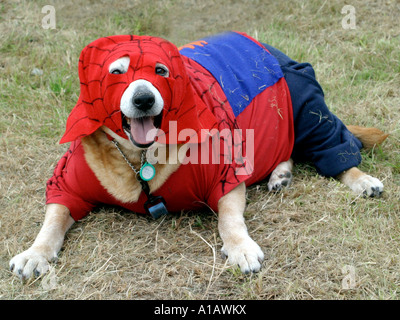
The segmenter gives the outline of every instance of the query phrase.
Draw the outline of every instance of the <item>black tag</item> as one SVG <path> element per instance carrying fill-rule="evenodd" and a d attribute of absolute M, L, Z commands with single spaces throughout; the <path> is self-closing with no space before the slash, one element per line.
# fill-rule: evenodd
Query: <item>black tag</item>
<path fill-rule="evenodd" d="M 148 200 L 144 203 L 144 208 L 147 214 L 151 214 L 154 219 L 158 219 L 160 216 L 168 214 L 168 211 L 166 207 L 166 203 L 163 197 L 161 196 L 154 196 L 150 194 L 150 190 L 149 186 L 147 182 L 140 178 L 139 181 L 141 183 L 142 189 L 144 192 Z"/>
<path fill-rule="evenodd" d="M 163 215 L 169 214 L 168 213 L 168 211 L 165 205 L 165 200 L 160 196 L 151 196 L 150 194 L 149 200 L 145 202 L 144 206 L 146 213 L 151 214 L 154 219 L 157 219 Z"/>

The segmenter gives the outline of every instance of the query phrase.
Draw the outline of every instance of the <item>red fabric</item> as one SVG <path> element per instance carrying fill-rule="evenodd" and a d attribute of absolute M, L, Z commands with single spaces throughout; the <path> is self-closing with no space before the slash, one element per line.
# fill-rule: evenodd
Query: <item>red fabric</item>
<path fill-rule="evenodd" d="M 95 207 L 100 204 L 105 204 L 119 206 L 138 213 L 145 213 L 144 208 L 144 204 L 147 199 L 143 192 L 136 203 L 124 203 L 116 199 L 107 192 L 88 165 L 85 159 L 83 146 L 79 140 L 72 142 L 70 148 L 58 163 L 55 169 L 53 177 L 49 179 L 46 190 L 47 204 L 53 203 L 62 204 L 69 208 L 72 218 L 77 221 L 83 218 Z M 171 175 L 168 181 L 153 195 L 162 195 L 166 201 L 169 212 L 179 212 L 182 210 L 191 210 L 200 209 L 206 205 L 211 198 L 222 192 L 220 176 L 225 175 L 226 166 L 215 164 L 206 165 L 196 164 L 189 165 L 181 165 L 179 169 Z M 211 208 L 217 212 L 217 201 L 212 200 Z M 131 169 L 127 165 L 127 171 Z"/>
<path fill-rule="evenodd" d="M 162 131 L 166 133 L 166 137 L 160 137 L 160 141 L 169 143 L 168 128 L 169 121 L 178 121 L 178 134 L 182 129 L 189 128 L 194 129 L 197 133 L 202 128 L 210 129 L 216 127 L 216 121 L 212 114 L 198 96 L 194 95 L 180 54 L 176 46 L 165 40 L 160 38 L 145 36 L 139 36 L 121 35 L 101 38 L 86 46 L 81 53 L 79 61 L 80 95 L 77 103 L 68 118 L 65 134 L 59 143 L 69 142 L 91 134 L 104 124 L 123 138 L 127 138 L 122 127 L 122 119 L 120 109 L 120 100 L 124 91 L 133 80 L 143 79 L 149 81 L 158 89 L 164 100 L 164 108 L 161 126 Z M 110 74 L 107 69 L 113 61 L 124 56 L 130 56 L 130 65 L 127 72 L 123 74 Z M 155 73 L 156 63 L 161 63 L 167 66 L 171 74 L 167 79 Z"/>
<path fill-rule="evenodd" d="M 93 208 L 101 203 L 120 206 L 139 213 L 144 213 L 143 205 L 146 200 L 143 191 L 137 203 L 122 203 L 110 195 L 100 184 L 98 180 L 85 161 L 83 148 L 78 138 L 91 133 L 103 124 L 123 136 L 118 103 L 123 91 L 133 79 L 143 77 L 154 84 L 168 99 L 167 108 L 168 112 L 164 113 L 162 128 L 167 133 L 169 121 L 178 119 L 178 130 L 188 128 L 199 130 L 203 128 L 234 131 L 239 128 L 243 131 L 240 151 L 244 157 L 251 155 L 245 153 L 247 144 L 251 142 L 246 140 L 246 129 L 254 129 L 254 161 L 246 167 L 239 161 L 225 164 L 223 159 L 235 152 L 234 148 L 227 150 L 223 149 L 226 142 L 224 137 L 220 137 L 220 150 L 225 150 L 221 153 L 219 163 L 213 163 L 212 152 L 208 157 L 209 164 L 184 164 L 153 194 L 163 196 L 170 212 L 199 209 L 206 206 L 217 212 L 219 199 L 242 182 L 250 185 L 267 177 L 280 162 L 288 160 L 291 154 L 294 142 L 293 118 L 289 91 L 285 79 L 281 78 L 274 86 L 270 87 L 254 98 L 246 109 L 236 117 L 216 79 L 204 68 L 189 58 L 179 55 L 174 46 L 163 40 L 156 38 L 141 38 L 137 41 L 126 36 L 122 46 L 116 46 L 116 37 L 100 39 L 82 52 L 80 63 L 80 78 L 85 80 L 81 87 L 80 101 L 70 115 L 62 142 L 76 139 L 68 151 L 60 161 L 47 185 L 47 203 L 59 203 L 69 208 L 74 219 L 79 220 L 89 213 Z M 108 76 L 108 64 L 119 57 L 132 54 L 129 76 L 116 79 L 117 75 Z M 154 72 L 152 60 L 143 55 L 144 51 L 157 56 L 156 61 L 165 64 L 173 74 L 173 80 L 159 78 L 149 74 Z M 88 67 L 100 76 L 101 81 L 87 80 L 93 78 L 86 75 Z M 217 146 L 210 139 L 203 144 L 209 144 L 209 151 Z M 172 92 L 168 84 L 172 80 L 177 87 Z M 104 56 L 103 64 L 96 60 L 98 56 Z M 201 163 L 202 153 L 194 156 Z M 95 63 L 86 54 L 94 54 Z M 91 103 L 83 102 L 82 97 L 87 97 Z M 116 95 L 108 95 L 107 91 L 116 91 Z M 136 66 L 133 62 L 135 56 L 138 62 Z M 94 108 L 99 108 L 100 112 L 93 112 Z M 136 53 L 138 45 L 142 52 Z M 154 48 L 157 52 L 151 53 Z"/>
<path fill-rule="evenodd" d="M 266 178 L 280 162 L 289 160 L 294 144 L 294 136 L 293 115 L 290 94 L 286 81 L 283 77 L 273 86 L 259 94 L 239 116 L 235 117 L 223 92 L 216 79 L 212 77 L 206 69 L 188 58 L 184 57 L 188 72 L 195 91 L 211 109 L 218 121 L 218 128 L 220 132 L 225 129 L 233 130 L 242 129 L 242 150 L 243 157 L 252 158 L 246 153 L 247 145 L 245 129 L 254 129 L 254 161 L 249 167 L 254 171 L 242 170 L 240 175 L 234 173 L 244 165 L 235 162 L 229 165 L 224 165 L 222 159 L 218 186 L 212 190 L 206 203 L 216 212 L 219 199 L 244 181 L 249 186 Z M 221 138 L 221 151 L 225 140 Z"/>

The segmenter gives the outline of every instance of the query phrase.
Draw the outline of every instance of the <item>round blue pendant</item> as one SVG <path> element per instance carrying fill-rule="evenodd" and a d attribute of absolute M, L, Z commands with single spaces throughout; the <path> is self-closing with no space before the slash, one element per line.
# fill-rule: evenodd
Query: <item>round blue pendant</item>
<path fill-rule="evenodd" d="M 155 175 L 156 171 L 153 165 L 147 162 L 141 167 L 140 171 L 140 175 L 141 179 L 145 181 L 149 181 L 153 179 Z"/>

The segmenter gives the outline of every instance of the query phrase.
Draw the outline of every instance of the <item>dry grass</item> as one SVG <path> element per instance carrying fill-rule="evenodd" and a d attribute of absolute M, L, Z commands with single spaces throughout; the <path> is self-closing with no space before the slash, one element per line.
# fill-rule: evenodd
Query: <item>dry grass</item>
<path fill-rule="evenodd" d="M 0 5 L 0 205 L 0 299 L 384 299 L 398 299 L 400 280 L 399 250 L 400 246 L 400 140 L 399 126 L 400 84 L 400 34 L 399 19 L 400 7 L 397 1 L 271 1 L 270 5 L 261 1 L 185 1 L 181 0 L 149 1 L 88 1 L 79 2 L 47 1 L 3 1 Z M 180 45 L 204 35 L 227 29 L 244 31 L 281 49 L 297 60 L 310 62 L 314 65 L 330 106 L 346 123 L 377 126 L 392 135 L 382 147 L 364 154 L 363 169 L 384 180 L 386 191 L 381 199 L 360 199 L 334 180 L 319 177 L 309 165 L 296 166 L 293 186 L 279 194 L 268 193 L 265 184 L 253 187 L 248 191 L 247 224 L 252 236 L 264 250 L 266 258 L 261 272 L 246 277 L 219 257 L 221 242 L 217 232 L 217 218 L 214 214 L 187 212 L 155 221 L 146 217 L 112 208 L 103 208 L 75 225 L 69 233 L 58 260 L 48 276 L 23 284 L 7 270 L 9 258 L 30 246 L 43 220 L 45 183 L 66 146 L 56 145 L 64 129 L 65 121 L 79 94 L 77 62 L 80 51 L 88 42 L 105 35 L 128 33 L 144 33 L 163 36 Z M 53 3 L 57 14 L 57 30 L 46 30 L 41 27 L 41 7 Z M 341 9 L 346 3 L 356 7 L 357 30 L 344 30 L 341 26 Z M 355 270 L 355 287 L 349 291 L 342 288 L 346 265 Z M 43 76 L 32 76 L 31 72 L 34 67 L 44 70 Z"/>

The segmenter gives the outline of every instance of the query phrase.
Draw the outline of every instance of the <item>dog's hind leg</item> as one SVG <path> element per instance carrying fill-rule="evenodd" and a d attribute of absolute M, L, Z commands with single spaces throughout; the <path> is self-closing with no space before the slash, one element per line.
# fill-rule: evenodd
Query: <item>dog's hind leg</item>
<path fill-rule="evenodd" d="M 355 192 L 359 194 L 363 194 L 367 196 L 374 197 L 379 197 L 383 192 L 384 187 L 382 183 L 379 179 L 373 177 L 363 172 L 355 167 L 353 167 L 341 173 L 338 178 L 341 182 L 351 188 Z M 389 135 L 376 128 L 368 128 L 357 126 L 352 126 L 346 126 L 362 143 L 364 148 L 370 149 L 375 147 L 383 142 Z"/>
<path fill-rule="evenodd" d="M 43 225 L 32 246 L 27 250 L 12 258 L 9 265 L 11 271 L 12 271 L 23 280 L 27 279 L 33 276 L 33 275 L 38 276 L 45 274 L 49 268 L 49 262 L 57 258 L 57 254 L 63 243 L 65 234 L 72 225 L 74 221 L 70 214 L 69 210 L 64 206 L 59 204 L 50 204 L 47 206 L 45 219 Z"/>
<path fill-rule="evenodd" d="M 293 161 L 294 160 L 290 159 L 288 161 L 282 162 L 274 169 L 270 177 L 268 184 L 268 190 L 271 191 L 280 191 L 282 188 L 287 187 L 291 184 L 293 176 L 292 173 L 293 165 Z"/>
<path fill-rule="evenodd" d="M 341 182 L 349 187 L 358 194 L 363 194 L 370 197 L 379 197 L 383 192 L 384 187 L 381 181 L 378 179 L 366 174 L 357 168 L 355 167 L 345 171 L 338 176 L 338 178 Z"/>

